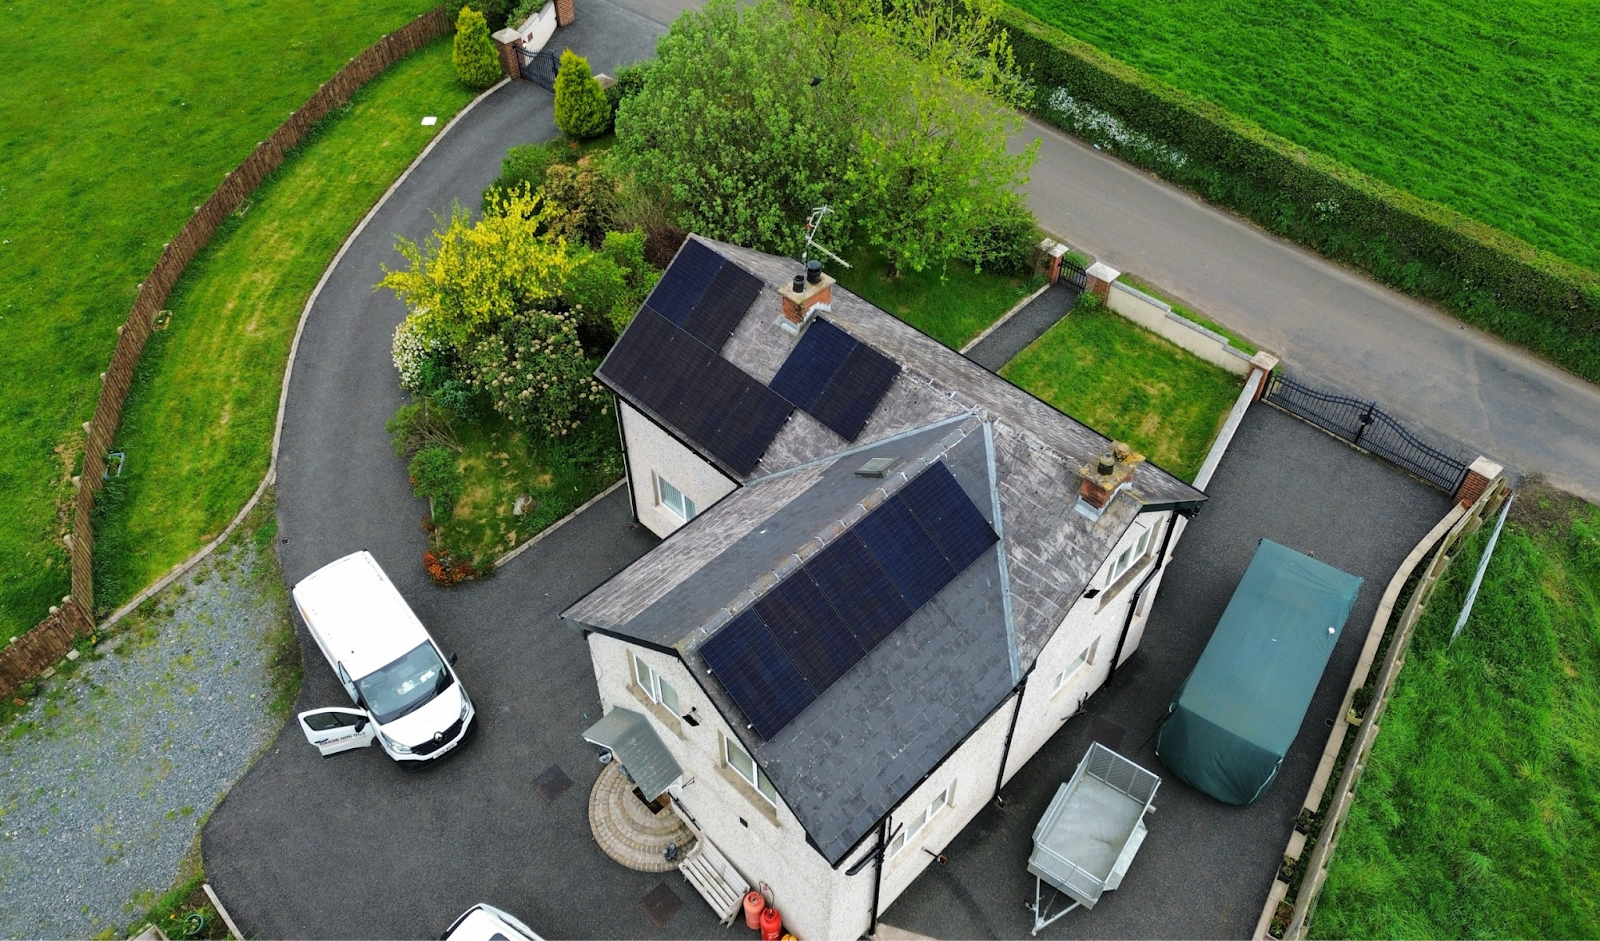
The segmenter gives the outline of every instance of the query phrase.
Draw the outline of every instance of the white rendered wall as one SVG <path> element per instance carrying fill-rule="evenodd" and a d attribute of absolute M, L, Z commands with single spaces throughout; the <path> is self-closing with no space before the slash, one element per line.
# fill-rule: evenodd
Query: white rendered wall
<path fill-rule="evenodd" d="M 864 884 L 866 901 L 861 908 L 860 928 L 841 936 L 856 937 L 865 929 L 871 890 L 870 868 L 851 880 L 836 872 L 807 841 L 803 827 L 785 805 L 773 806 L 724 766 L 720 737 L 731 733 L 726 723 L 678 657 L 639 647 L 593 632 L 588 638 L 601 700 L 606 710 L 618 705 L 644 713 L 684 771 L 682 781 L 670 789 L 696 826 L 753 886 L 765 881 L 771 885 L 786 928 L 802 938 L 834 938 L 836 889 L 844 889 L 851 898 L 862 893 L 854 883 Z M 636 653 L 677 691 L 682 711 L 693 710 L 699 726 L 663 721 L 662 710 L 643 705 L 633 676 L 630 655 Z"/>
<path fill-rule="evenodd" d="M 660 502 L 659 477 L 663 477 L 694 501 L 698 511 L 702 512 L 737 487 L 734 482 L 635 409 L 618 399 L 627 459 L 629 484 L 639 521 L 657 535 L 664 538 L 684 524 L 684 520 Z"/>
<path fill-rule="evenodd" d="M 523 48 L 532 51 L 542 50 L 557 28 L 557 19 L 554 0 L 544 5 L 539 11 L 531 16 L 517 28 L 518 37 L 523 40 Z"/>
<path fill-rule="evenodd" d="M 1132 525 L 1097 573 L 1090 586 L 1103 590 L 1096 598 L 1080 598 L 1039 654 L 1029 678 L 1007 761 L 1005 780 L 1009 780 L 1065 723 L 1084 700 L 1104 683 L 1110 672 L 1112 658 L 1138 583 L 1146 577 L 1160 548 L 1163 532 L 1177 514 L 1148 514 L 1136 520 L 1153 526 L 1145 562 L 1131 565 L 1114 597 L 1105 602 L 1106 578 L 1110 564 L 1136 535 Z M 1144 599 L 1125 640 L 1121 658 L 1124 663 L 1138 647 L 1160 580 L 1160 574 L 1143 593 Z M 1056 689 L 1056 678 L 1091 644 L 1096 648 L 1091 662 L 1075 671 L 1064 685 Z M 1182 529 L 1176 531 L 1168 548 L 1169 560 Z"/>

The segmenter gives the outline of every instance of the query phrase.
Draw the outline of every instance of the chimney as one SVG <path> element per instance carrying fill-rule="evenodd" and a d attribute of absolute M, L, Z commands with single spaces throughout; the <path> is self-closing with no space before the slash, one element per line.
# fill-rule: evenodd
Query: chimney
<path fill-rule="evenodd" d="M 1098 519 L 1118 491 L 1133 480 L 1137 465 L 1145 460 L 1144 455 L 1135 452 L 1125 443 L 1113 442 L 1110 448 L 1080 468 L 1081 481 L 1075 510 L 1091 519 Z"/>
<path fill-rule="evenodd" d="M 803 326 L 818 309 L 828 310 L 831 302 L 831 289 L 836 280 L 822 272 L 820 262 L 811 259 L 804 273 L 796 274 L 792 282 L 779 289 L 783 316 L 780 325 L 792 332 Z"/>

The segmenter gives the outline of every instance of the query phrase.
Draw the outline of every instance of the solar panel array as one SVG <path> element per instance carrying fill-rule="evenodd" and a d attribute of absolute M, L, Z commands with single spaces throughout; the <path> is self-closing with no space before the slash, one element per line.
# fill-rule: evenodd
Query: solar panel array
<path fill-rule="evenodd" d="M 856 438 L 900 371 L 899 365 L 870 346 L 857 340 L 827 320 L 819 318 L 809 326 L 771 382 L 771 389 L 849 441 Z"/>
<path fill-rule="evenodd" d="M 739 476 L 750 474 L 794 408 L 758 381 L 731 364 L 700 339 L 646 305 L 639 313 L 600 367 L 601 374 L 690 439 L 699 444 Z"/>
<path fill-rule="evenodd" d="M 646 301 L 646 306 L 714 351 L 719 351 L 761 291 L 763 281 L 702 243 L 692 239 L 685 243 Z"/>
<path fill-rule="evenodd" d="M 942 461 L 931 466 L 706 641 L 699 651 L 762 739 L 770 739 L 993 545 L 999 538 Z"/>

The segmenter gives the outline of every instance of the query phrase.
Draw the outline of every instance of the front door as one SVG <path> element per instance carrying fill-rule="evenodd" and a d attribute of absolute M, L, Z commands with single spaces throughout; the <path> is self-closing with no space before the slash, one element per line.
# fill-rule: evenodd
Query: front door
<path fill-rule="evenodd" d="M 361 710 L 336 707 L 301 712 L 298 717 L 299 723 L 309 743 L 316 747 L 324 757 L 353 749 L 367 747 L 373 743 L 376 731 L 375 726 L 368 714 Z"/>

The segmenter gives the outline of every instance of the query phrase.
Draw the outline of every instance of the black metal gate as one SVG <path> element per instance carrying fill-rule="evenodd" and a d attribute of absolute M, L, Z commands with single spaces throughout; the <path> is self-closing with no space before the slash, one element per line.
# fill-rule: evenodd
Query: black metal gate
<path fill-rule="evenodd" d="M 1080 293 L 1087 287 L 1087 275 L 1085 269 L 1074 263 L 1063 258 L 1061 262 L 1060 270 L 1057 282 L 1071 289 L 1075 292 Z"/>
<path fill-rule="evenodd" d="M 1470 463 L 1423 442 L 1373 402 L 1313 389 L 1274 372 L 1269 382 L 1265 397 L 1266 401 L 1398 466 L 1426 482 L 1453 494 L 1459 488 Z"/>
<path fill-rule="evenodd" d="M 553 91 L 560 61 L 559 56 L 551 50 L 541 50 L 529 51 L 519 47 L 517 51 L 522 78 Z"/>

